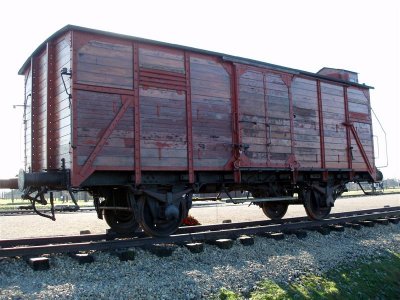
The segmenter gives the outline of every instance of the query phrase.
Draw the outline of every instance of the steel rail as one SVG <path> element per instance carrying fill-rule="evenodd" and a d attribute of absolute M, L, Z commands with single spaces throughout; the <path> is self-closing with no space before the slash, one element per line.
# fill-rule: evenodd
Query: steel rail
<path fill-rule="evenodd" d="M 32 238 L 12 239 L 0 240 L 0 248 L 1 248 L 31 245 L 40 245 L 64 243 L 74 243 L 107 240 L 111 240 L 121 238 L 142 238 L 147 236 L 141 231 L 139 231 L 132 234 L 122 235 L 114 233 L 98 234 L 90 234 L 67 236 L 56 236 Z M 309 221 L 308 217 L 296 217 L 292 218 L 287 218 L 279 220 L 267 220 L 255 221 L 239 222 L 218 224 L 191 226 L 181 226 L 175 234 L 184 234 L 209 231 L 213 231 L 237 228 L 262 226 Z M 374 214 L 374 213 L 398 211 L 400 207 L 388 207 L 382 208 L 365 210 L 348 212 L 336 213 L 330 215 L 329 218 L 337 218 L 349 216 L 368 214 Z"/>
<path fill-rule="evenodd" d="M 176 234 L 168 237 L 156 238 L 147 237 L 118 240 L 82 242 L 32 246 L 18 247 L 0 248 L 0 257 L 29 256 L 54 253 L 66 253 L 95 250 L 99 251 L 104 250 L 111 250 L 127 248 L 148 246 L 158 244 L 164 244 L 206 241 L 222 238 L 234 238 L 243 235 L 254 235 L 269 232 L 280 232 L 291 231 L 352 222 L 382 218 L 390 216 L 400 216 L 400 206 L 388 211 L 381 210 L 381 212 L 375 212 L 360 214 L 349 216 L 339 216 L 321 221 L 312 221 L 308 220 L 291 223 L 275 224 L 245 227 L 220 229 L 213 231 L 202 231 Z"/>

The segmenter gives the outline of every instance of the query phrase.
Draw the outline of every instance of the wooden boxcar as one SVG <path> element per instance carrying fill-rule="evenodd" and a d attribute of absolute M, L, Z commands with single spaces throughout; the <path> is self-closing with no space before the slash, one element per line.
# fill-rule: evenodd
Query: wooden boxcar
<path fill-rule="evenodd" d="M 270 218 L 281 218 L 291 203 L 303 203 L 310 218 L 325 218 L 348 181 L 373 181 L 381 179 L 381 173 L 375 169 L 371 121 L 369 87 L 357 82 L 357 74 L 349 71 L 325 68 L 316 74 L 238 57 L 69 25 L 55 33 L 36 49 L 18 73 L 25 76 L 25 171 L 19 172 L 19 187 L 32 202 L 45 202 L 44 195 L 50 190 L 87 190 L 93 195 L 99 218 L 103 217 L 114 230 L 122 232 L 135 230 L 139 225 L 149 234 L 159 236 L 170 234 L 176 230 L 190 208 L 192 193 L 247 190 L 256 198 L 263 198 L 265 202 L 257 202 Z"/>

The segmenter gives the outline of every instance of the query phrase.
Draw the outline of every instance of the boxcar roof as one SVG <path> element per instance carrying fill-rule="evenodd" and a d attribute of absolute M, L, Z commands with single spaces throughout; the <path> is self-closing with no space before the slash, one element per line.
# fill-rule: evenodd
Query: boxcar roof
<path fill-rule="evenodd" d="M 138 37 L 98 30 L 72 25 L 67 25 L 53 34 L 42 43 L 31 55 L 25 62 L 18 72 L 19 75 L 23 75 L 30 62 L 30 57 L 37 55 L 45 47 L 47 42 L 52 40 L 69 31 L 77 31 L 84 32 L 129 40 L 150 44 L 164 46 L 202 54 L 217 56 L 223 60 L 233 62 L 245 64 L 258 67 L 262 67 L 293 74 L 309 76 L 343 84 L 367 88 L 373 88 L 373 87 L 362 84 L 342 80 L 305 71 L 286 67 L 260 61 L 225 54 L 206 50 L 157 41 Z"/>

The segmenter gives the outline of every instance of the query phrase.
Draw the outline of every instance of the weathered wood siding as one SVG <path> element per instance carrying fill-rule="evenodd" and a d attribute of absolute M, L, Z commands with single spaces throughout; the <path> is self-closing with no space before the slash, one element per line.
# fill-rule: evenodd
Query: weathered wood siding
<path fill-rule="evenodd" d="M 369 163 L 373 164 L 372 132 L 368 90 L 361 87 L 347 86 L 310 75 L 286 73 L 281 69 L 238 63 L 231 63 L 216 55 L 120 36 L 95 33 L 76 29 L 62 34 L 50 41 L 35 53 L 31 66 L 24 71 L 26 79 L 25 90 L 27 104 L 25 110 L 26 168 L 31 167 L 33 171 L 60 167 L 62 157 L 77 176 L 73 181 L 77 185 L 97 170 L 129 170 L 139 177 L 141 171 L 157 170 L 186 171 L 192 175 L 199 170 L 232 170 L 234 161 L 239 155 L 237 142 L 242 145 L 241 166 L 280 168 L 294 167 L 305 170 L 322 168 L 342 169 L 352 165 L 355 170 L 368 170 L 363 151 Z M 66 92 L 60 74 L 62 67 L 72 71 L 72 81 L 65 75 Z M 352 159 L 348 147 L 347 135 L 350 139 Z M 356 135 L 351 132 L 350 123 L 355 127 Z M 72 92 L 73 98 L 69 98 L 67 92 Z M 358 137 L 363 147 L 357 145 Z"/>
<path fill-rule="evenodd" d="M 25 74 L 25 96 L 26 100 L 25 113 L 25 166 L 26 170 L 39 171 L 46 169 L 57 169 L 61 167 L 61 159 L 64 158 L 66 163 L 66 167 L 70 167 L 71 159 L 70 153 L 71 131 L 71 123 L 70 102 L 66 91 L 62 82 L 60 72 L 62 68 L 70 69 L 71 65 L 70 33 L 67 33 L 54 40 L 48 42 L 46 47 L 36 55 L 32 57 L 31 64 Z M 70 91 L 70 79 L 66 75 L 64 78 L 69 93 Z"/>
<path fill-rule="evenodd" d="M 82 167 L 92 167 L 100 170 L 116 168 L 133 169 L 135 162 L 134 158 L 135 148 L 135 127 L 134 113 L 135 109 L 139 110 L 140 120 L 140 160 L 141 168 L 148 170 L 163 168 L 187 168 L 186 99 L 184 87 L 179 91 L 167 86 L 178 80 L 178 85 L 182 83 L 182 77 L 185 73 L 183 61 L 183 53 L 166 48 L 143 45 L 138 45 L 138 63 L 139 70 L 138 86 L 133 87 L 133 45 L 125 42 L 97 40 L 89 36 L 84 43 L 81 39 L 78 54 L 78 72 L 77 84 L 85 84 L 77 94 L 78 102 L 78 145 L 77 149 L 78 165 Z M 133 103 L 125 112 L 119 113 L 123 108 L 123 90 L 132 91 L 139 88 L 139 107 L 133 107 Z M 97 146 L 105 136 L 105 132 L 116 119 L 118 114 L 122 116 L 110 135 L 106 139 L 104 146 Z M 93 162 L 87 161 L 93 153 L 95 158 Z M 101 91 L 95 92 L 96 86 L 101 87 Z M 84 91 L 90 88 L 94 91 Z"/>
<path fill-rule="evenodd" d="M 186 169 L 188 165 L 187 146 L 186 103 L 184 57 L 183 52 L 163 47 L 153 47 L 146 45 L 139 45 L 139 52 L 140 84 L 139 91 L 140 113 L 140 140 L 141 166 L 145 169 L 156 169 L 160 168 L 167 169 Z"/>
<path fill-rule="evenodd" d="M 34 58 L 33 63 L 33 82 L 32 105 L 32 171 L 41 171 L 47 168 L 47 54 L 45 49 L 41 54 Z"/>
<path fill-rule="evenodd" d="M 54 131 L 53 136 L 55 148 L 51 150 L 55 158 L 54 160 L 56 164 L 54 168 L 61 168 L 61 159 L 65 158 L 66 167 L 71 168 L 71 157 L 72 127 L 70 99 L 67 93 L 71 93 L 71 80 L 69 76 L 64 76 L 64 80 L 68 91 L 66 91 L 59 72 L 65 67 L 68 71 L 71 69 L 71 34 L 67 33 L 54 42 L 54 50 L 55 54 L 54 61 L 54 72 L 55 76 L 54 87 L 54 106 L 55 104 L 54 114 L 52 119 Z"/>
<path fill-rule="evenodd" d="M 139 79 L 139 102 L 140 122 L 140 163 L 143 170 L 171 169 L 184 170 L 188 168 L 188 155 L 186 93 L 184 53 L 161 47 L 151 47 L 147 45 L 139 45 L 138 53 Z M 232 125 L 230 76 L 221 64 L 206 56 L 192 56 L 190 60 L 190 79 L 192 111 L 193 156 L 194 168 L 223 168 L 232 156 Z M 102 86 L 104 82 L 98 81 L 83 81 L 79 76 L 77 82 L 87 85 L 78 92 L 78 142 L 77 146 L 78 166 L 84 166 L 105 131 L 122 105 L 114 90 L 110 90 L 106 93 L 83 91 L 90 86 Z M 93 164 L 98 170 L 102 167 L 134 167 L 134 114 L 129 109 L 124 116 L 131 127 L 124 127 L 125 132 L 119 134 L 124 143 L 120 141 L 111 148 L 111 135 Z M 79 48 L 86 50 L 77 52 L 79 59 L 83 59 L 91 48 L 84 43 Z M 103 43 L 90 39 L 90 45 L 103 45 Z M 103 69 L 105 78 L 108 73 Z M 78 61 L 78 65 L 87 66 Z M 111 87 L 122 87 L 115 84 Z M 130 61 L 127 65 L 134 65 Z M 110 157 L 114 152 L 114 158 Z M 78 73 L 83 69 L 78 69 Z"/>
<path fill-rule="evenodd" d="M 326 168 L 348 168 L 346 127 L 344 125 L 346 119 L 345 114 L 344 93 L 343 86 L 336 85 L 325 83 L 321 83 L 321 90 L 324 136 Z"/>
<path fill-rule="evenodd" d="M 240 76 L 239 85 L 239 123 L 242 142 L 245 148 L 245 152 L 244 153 L 251 163 L 255 165 L 266 165 L 268 158 L 268 151 L 267 138 L 268 131 L 267 126 L 267 115 L 265 93 L 264 75 L 262 72 L 254 70 L 247 70 Z"/>
<path fill-rule="evenodd" d="M 120 111 L 123 104 L 123 100 L 120 95 L 87 91 L 77 91 L 78 119 L 77 127 L 78 133 L 77 141 L 78 165 L 82 166 L 86 163 L 89 157 L 99 143 L 112 122 Z M 120 166 L 133 167 L 134 163 L 133 158 L 133 137 L 134 139 L 133 107 L 129 107 L 123 114 L 121 118 L 103 146 L 96 156 L 93 162 L 91 162 L 91 166 L 97 166 L 120 167 Z"/>
<path fill-rule="evenodd" d="M 145 69 L 159 70 L 176 73 L 185 74 L 184 60 L 182 51 L 173 51 L 175 50 L 159 47 L 147 47 L 144 45 L 139 48 L 139 64 L 140 68 Z"/>
<path fill-rule="evenodd" d="M 239 124 L 242 141 L 246 148 L 245 154 L 252 166 L 284 165 L 291 154 L 290 117 L 289 95 L 288 88 L 282 79 L 280 74 L 268 73 L 255 70 L 248 70 L 241 75 L 239 83 Z"/>
<path fill-rule="evenodd" d="M 99 40 L 91 39 L 84 45 L 78 49 L 77 60 L 77 83 L 86 84 L 104 87 L 133 89 L 133 57 L 132 46 L 123 43 L 113 42 L 108 42 Z"/>
<path fill-rule="evenodd" d="M 24 136 L 25 140 L 25 171 L 31 170 L 32 166 L 32 68 L 30 67 L 25 74 L 25 101 L 24 114 L 25 132 Z"/>
<path fill-rule="evenodd" d="M 318 102 L 317 85 L 316 80 L 311 80 L 297 77 L 293 80 L 292 87 L 293 100 L 294 146 L 295 156 L 301 168 L 317 168 L 321 167 L 321 156 L 320 133 L 320 125 L 318 111 Z"/>
<path fill-rule="evenodd" d="M 187 167 L 187 138 L 186 123 L 185 94 L 170 90 L 155 88 L 140 88 L 141 143 L 141 167 L 157 169 L 159 167 L 168 167 L 181 169 Z"/>
<path fill-rule="evenodd" d="M 350 87 L 347 90 L 349 106 L 349 119 L 353 124 L 356 130 L 358 137 L 367 156 L 370 163 L 373 164 L 374 160 L 373 153 L 373 149 L 372 126 L 371 121 L 369 101 L 368 95 L 364 94 L 362 90 L 356 88 Z M 352 162 L 353 168 L 361 170 L 366 170 L 367 166 L 362 155 L 361 150 L 357 144 L 354 136 L 352 133 L 351 137 L 352 155 Z"/>
<path fill-rule="evenodd" d="M 232 109 L 230 85 L 230 76 L 223 66 L 212 57 L 200 56 L 191 56 L 190 61 L 191 94 L 192 108 L 193 159 L 195 168 L 207 167 L 211 169 L 218 169 L 224 166 L 228 162 L 232 155 Z"/>
<path fill-rule="evenodd" d="M 266 91 L 268 102 L 267 106 L 268 122 L 270 128 L 268 133 L 269 137 L 269 144 L 268 149 L 269 163 L 273 165 L 285 165 L 291 153 L 290 119 L 290 113 L 289 92 L 288 87 L 284 82 L 280 74 L 267 73 L 265 77 L 266 85 Z"/>

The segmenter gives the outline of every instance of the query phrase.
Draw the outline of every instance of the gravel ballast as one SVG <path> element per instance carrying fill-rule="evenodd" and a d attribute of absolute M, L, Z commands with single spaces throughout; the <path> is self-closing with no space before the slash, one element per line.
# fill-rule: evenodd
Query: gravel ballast
<path fill-rule="evenodd" d="M 66 255 L 50 255 L 50 271 L 34 271 L 21 259 L 0 259 L 0 299 L 143 299 L 208 299 L 219 292 L 220 288 L 224 287 L 245 295 L 249 294 L 260 280 L 269 279 L 278 282 L 294 281 L 302 275 L 310 273 L 319 274 L 336 267 L 358 259 L 385 254 L 387 250 L 400 252 L 400 224 L 385 225 L 376 225 L 372 228 L 363 227 L 361 230 L 347 229 L 343 232 L 333 232 L 329 235 L 323 235 L 317 232 L 309 232 L 307 238 L 299 240 L 295 235 L 288 235 L 281 241 L 259 237 L 254 238 L 254 246 L 242 246 L 238 240 L 230 250 L 224 250 L 212 245 L 206 245 L 203 253 L 194 254 L 184 247 L 178 247 L 171 256 L 162 258 L 143 250 L 136 250 L 135 260 L 122 262 L 118 258 L 107 253 L 94 253 L 95 263 L 81 265 L 76 261 Z"/>

